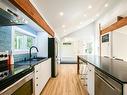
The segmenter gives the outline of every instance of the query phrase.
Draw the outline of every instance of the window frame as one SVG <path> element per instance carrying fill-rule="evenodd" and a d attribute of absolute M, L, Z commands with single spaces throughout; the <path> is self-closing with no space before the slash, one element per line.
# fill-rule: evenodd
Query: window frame
<path fill-rule="evenodd" d="M 21 28 L 17 26 L 12 26 L 12 46 L 11 51 L 12 49 L 13 54 L 20 54 L 29 53 L 29 49 L 15 49 L 14 45 L 15 43 L 15 32 L 18 32 L 24 34 L 24 35 L 34 37 L 35 39 L 34 45 L 36 46 L 37 44 L 37 35 L 34 34 Z M 33 50 L 33 52 L 34 52 L 34 51 Z"/>

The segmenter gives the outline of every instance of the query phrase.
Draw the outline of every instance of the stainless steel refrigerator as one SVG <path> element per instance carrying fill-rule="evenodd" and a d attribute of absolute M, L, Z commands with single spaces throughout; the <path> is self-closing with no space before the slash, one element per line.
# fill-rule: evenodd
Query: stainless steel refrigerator
<path fill-rule="evenodd" d="M 56 39 L 54 38 L 48 38 L 48 57 L 51 58 L 51 75 L 52 77 L 56 77 L 58 74 L 58 60 L 57 62 L 58 58 L 58 44 Z"/>

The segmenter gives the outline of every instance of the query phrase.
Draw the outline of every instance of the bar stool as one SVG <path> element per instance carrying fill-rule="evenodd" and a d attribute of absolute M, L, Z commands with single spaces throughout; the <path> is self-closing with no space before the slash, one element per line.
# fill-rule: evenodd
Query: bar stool
<path fill-rule="evenodd" d="M 79 62 L 81 63 L 80 66 L 80 79 L 83 85 L 83 86 L 87 86 L 86 81 L 88 77 L 87 74 L 88 76 L 88 66 L 87 62 Z"/>

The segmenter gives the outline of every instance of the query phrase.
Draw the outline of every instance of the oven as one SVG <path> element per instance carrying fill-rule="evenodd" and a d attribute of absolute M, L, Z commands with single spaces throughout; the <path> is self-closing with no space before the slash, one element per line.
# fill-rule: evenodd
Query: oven
<path fill-rule="evenodd" d="M 17 81 L 13 84 L 1 91 L 0 90 L 0 95 L 34 95 L 34 90 L 33 86 L 34 88 L 33 84 L 34 72 L 32 72 L 28 74 Z"/>
<path fill-rule="evenodd" d="M 96 69 L 95 72 L 95 95 L 122 95 L 122 84 L 119 83 L 114 80 L 100 71 Z"/>

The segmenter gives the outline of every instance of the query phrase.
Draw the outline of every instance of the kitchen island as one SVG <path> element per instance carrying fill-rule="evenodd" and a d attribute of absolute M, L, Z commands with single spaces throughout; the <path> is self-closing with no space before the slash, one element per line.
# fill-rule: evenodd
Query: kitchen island
<path fill-rule="evenodd" d="M 112 78 L 110 80 L 114 81 L 112 82 L 119 85 L 120 85 L 121 91 L 118 92 L 120 93 L 116 95 L 127 95 L 127 90 L 124 89 L 127 89 L 127 62 L 119 60 L 112 59 L 108 57 L 92 56 L 78 56 L 78 61 L 77 72 L 79 75 L 80 65 L 80 60 L 89 65 L 92 67 L 94 71 L 92 72 L 94 73 L 90 75 L 92 75 L 92 79 L 90 79 L 92 82 L 93 80 L 93 84 L 91 84 L 95 87 L 96 85 L 96 70 L 98 73 L 98 70 L 100 74 L 101 73 L 106 76 L 106 79 Z M 96 88 L 92 88 L 94 89 L 91 91 L 94 93 L 89 95 L 96 95 Z M 89 77 L 88 79 L 89 81 Z"/>

